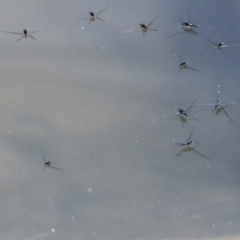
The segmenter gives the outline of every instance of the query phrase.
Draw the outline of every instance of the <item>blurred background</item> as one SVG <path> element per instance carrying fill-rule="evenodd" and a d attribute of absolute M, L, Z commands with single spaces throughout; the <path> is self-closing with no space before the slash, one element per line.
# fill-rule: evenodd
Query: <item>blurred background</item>
<path fill-rule="evenodd" d="M 230 47 L 219 50 L 206 39 L 218 43 L 222 41 L 226 44 L 240 44 L 239 22 L 240 4 L 238 0 L 221 1 L 159 0 L 50 0 L 2 0 L 0 11 L 1 46 L 0 131 L 0 193 L 0 239 L 8 240 L 17 239 L 31 240 L 54 239 L 63 240 L 90 239 L 240 239 L 240 163 L 239 159 L 240 123 L 239 105 L 240 99 L 239 47 Z M 181 149 L 175 142 L 185 142 L 194 127 L 192 139 L 197 141 L 196 150 L 208 157 L 210 162 L 193 152 L 185 152 L 176 157 Z M 176 115 L 177 108 L 187 109 L 197 97 L 196 105 L 192 107 L 190 114 L 202 121 L 189 120 L 182 129 L 181 122 Z M 218 96 L 225 104 L 237 102 L 224 108 L 235 124 L 222 112 L 217 115 L 212 114 L 213 106 L 202 106 L 197 104 L 215 103 Z M 182 33 L 181 22 L 188 21 L 188 13 L 193 24 L 203 26 L 196 29 L 199 37 L 187 32 L 168 38 L 171 34 Z M 141 31 L 121 33 L 128 30 L 138 29 L 140 23 L 147 24 L 157 16 L 159 17 L 150 25 L 158 32 L 150 31 L 144 36 Z M 24 38 L 17 42 L 20 36 L 3 32 L 21 32 L 26 28 L 36 40 Z M 100 16 L 105 22 L 99 20 L 89 23 L 89 11 L 96 13 L 109 6 Z M 64 170 L 60 171 L 50 168 L 45 169 L 42 154 L 56 167 Z M 179 57 L 197 71 L 186 69 L 179 71 Z M 169 119 L 163 116 L 174 116 Z"/>

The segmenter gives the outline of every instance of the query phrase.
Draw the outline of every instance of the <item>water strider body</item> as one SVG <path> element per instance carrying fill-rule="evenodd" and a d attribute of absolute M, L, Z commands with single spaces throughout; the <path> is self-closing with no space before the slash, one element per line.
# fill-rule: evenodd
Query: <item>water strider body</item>
<path fill-rule="evenodd" d="M 150 28 L 150 25 L 159 17 L 155 17 L 151 22 L 146 25 L 141 23 L 139 28 L 138 29 L 134 29 L 121 32 L 123 33 L 134 32 L 142 31 L 144 37 L 145 33 L 148 33 L 149 29 L 151 31 L 157 31 L 156 29 Z"/>
<path fill-rule="evenodd" d="M 47 168 L 49 167 L 54 169 L 62 171 L 62 169 L 52 166 L 52 165 L 50 161 L 46 161 L 44 156 L 42 153 L 42 155 L 44 162 L 44 167 L 43 171 Z"/>
<path fill-rule="evenodd" d="M 12 32 L 4 31 L 5 33 L 16 34 L 17 35 L 21 35 L 21 36 L 17 41 L 17 42 L 21 40 L 23 37 L 28 38 L 28 37 L 34 40 L 35 40 L 37 39 L 30 35 L 31 34 L 32 34 L 38 31 L 33 31 L 29 33 L 28 32 L 25 28 L 23 31 L 24 32 Z"/>
<path fill-rule="evenodd" d="M 89 13 L 89 18 L 81 18 L 79 19 L 88 20 L 90 25 L 91 22 L 95 22 L 97 20 L 103 21 L 104 22 L 105 20 L 99 17 L 100 14 L 108 8 L 108 6 L 106 7 L 100 11 L 96 13 L 95 13 L 91 11 Z"/>
<path fill-rule="evenodd" d="M 195 149 L 196 145 L 196 141 L 191 140 L 191 137 L 193 133 L 194 129 L 194 127 L 192 131 L 185 142 L 181 143 L 176 143 L 174 144 L 182 147 L 184 148 L 175 156 L 180 156 L 181 153 L 185 152 L 189 152 L 193 151 L 194 152 L 200 156 L 208 160 L 210 160 L 210 159 Z"/>
<path fill-rule="evenodd" d="M 188 123 L 188 120 L 195 120 L 200 121 L 200 120 L 190 115 L 189 116 L 192 107 L 195 103 L 197 100 L 196 98 L 193 103 L 186 109 L 188 110 L 181 109 L 183 108 L 178 108 L 177 111 L 177 113 L 173 115 L 169 116 L 164 116 L 161 118 L 166 118 L 176 120 L 171 117 L 173 117 L 177 115 L 182 123 L 182 128 L 184 123 Z"/>
<path fill-rule="evenodd" d="M 198 37 L 199 37 L 198 34 L 198 32 L 194 31 L 198 28 L 203 27 L 202 25 L 196 25 L 191 22 L 190 14 L 188 11 L 188 21 L 182 22 L 180 26 L 181 26 L 181 27 L 184 31 L 179 33 L 173 34 L 166 37 L 167 38 L 168 38 L 179 35 L 181 34 L 190 33 Z"/>
<path fill-rule="evenodd" d="M 213 108 L 212 112 L 216 115 L 220 113 L 221 112 L 223 112 L 229 119 L 232 123 L 235 123 L 228 114 L 225 109 L 225 107 L 236 103 L 237 102 L 233 102 L 226 104 L 225 104 L 221 101 L 219 101 L 219 97 L 217 95 L 217 99 L 216 103 L 210 103 L 202 104 L 198 104 L 196 105 L 209 106 L 213 106 Z"/>
<path fill-rule="evenodd" d="M 177 72 L 179 72 L 183 69 L 188 69 L 196 71 L 200 71 L 199 70 L 188 66 L 187 62 L 183 62 L 181 61 L 181 57 L 179 57 L 180 62 L 179 67 L 179 71 Z"/>
<path fill-rule="evenodd" d="M 214 45 L 215 45 L 218 50 L 222 50 L 224 48 L 228 47 L 232 47 L 239 46 L 237 44 L 229 45 L 227 45 L 222 42 L 218 43 L 218 44 L 214 42 L 209 39 L 207 39 L 208 41 Z"/>

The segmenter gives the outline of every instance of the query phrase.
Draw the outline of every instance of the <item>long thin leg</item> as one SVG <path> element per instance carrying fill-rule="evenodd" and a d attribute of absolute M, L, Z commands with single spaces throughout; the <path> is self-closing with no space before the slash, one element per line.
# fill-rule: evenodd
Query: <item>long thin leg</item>
<path fill-rule="evenodd" d="M 157 32 L 159 30 L 156 29 L 148 28 L 148 30 L 155 31 Z"/>
<path fill-rule="evenodd" d="M 201 120 L 190 115 L 187 116 L 193 118 L 192 120 L 194 120 L 201 121 Z"/>
<path fill-rule="evenodd" d="M 18 35 L 22 35 L 24 33 L 17 32 L 13 32 L 3 31 L 6 33 L 14 34 Z"/>
<path fill-rule="evenodd" d="M 18 42 L 25 36 L 23 35 L 16 41 Z"/>
<path fill-rule="evenodd" d="M 151 22 L 147 24 L 147 28 L 148 27 L 159 17 L 155 17 Z"/>
<path fill-rule="evenodd" d="M 191 28 L 187 28 L 183 30 L 187 33 L 190 33 L 195 35 L 195 36 L 199 37 L 198 34 L 200 33 L 198 33 Z"/>
<path fill-rule="evenodd" d="M 223 106 L 222 109 L 225 114 L 230 120 L 231 122 L 235 124 L 235 123 L 230 117 L 225 110 Z"/>
<path fill-rule="evenodd" d="M 197 153 L 197 154 L 210 161 L 211 160 L 204 155 L 199 152 L 193 148 L 191 148 L 191 150 Z"/>
<path fill-rule="evenodd" d="M 186 141 L 186 142 L 189 141 L 194 131 L 194 127 L 190 134 Z"/>
<path fill-rule="evenodd" d="M 46 162 L 44 155 L 42 153 L 42 155 L 44 162 L 45 164 Z"/>
<path fill-rule="evenodd" d="M 183 152 L 185 151 L 183 150 L 181 150 L 177 155 L 176 153 L 176 157 L 180 156 L 182 153 Z"/>
<path fill-rule="evenodd" d="M 52 166 L 48 166 L 51 168 L 61 171 L 64 171 L 62 169 Z"/>
<path fill-rule="evenodd" d="M 182 34 L 185 34 L 187 32 L 180 32 L 182 33 L 178 33 L 167 36 L 166 38 L 168 38 Z"/>
<path fill-rule="evenodd" d="M 208 41 L 216 46 L 217 46 L 219 45 L 215 43 L 209 39 L 207 39 Z"/>
<path fill-rule="evenodd" d="M 197 101 L 197 97 L 193 102 L 188 108 L 186 111 L 188 113 L 190 113 L 190 111 L 192 107 L 195 103 Z"/>
<path fill-rule="evenodd" d="M 46 162 L 44 155 L 42 154 L 43 159 L 44 163 L 45 164 Z M 46 168 L 46 165 L 45 165 L 43 170 L 43 172 Z"/>
<path fill-rule="evenodd" d="M 27 36 L 33 39 L 33 40 L 37 40 L 35 38 L 28 34 Z"/>
<path fill-rule="evenodd" d="M 127 30 L 120 33 L 127 33 L 132 32 L 136 32 L 143 31 L 139 28 L 137 29 Z"/>
<path fill-rule="evenodd" d="M 185 68 L 197 71 L 200 71 L 197 69 L 186 66 L 188 67 Z"/>
<path fill-rule="evenodd" d="M 101 18 L 97 17 L 94 17 L 97 19 L 101 21 L 105 22 L 105 20 Z"/>
<path fill-rule="evenodd" d="M 108 8 L 108 6 L 106 7 L 100 11 L 95 14 L 95 15 L 99 15 Z"/>
<path fill-rule="evenodd" d="M 191 23 L 190 12 L 188 9 L 188 19 L 189 23 Z"/>

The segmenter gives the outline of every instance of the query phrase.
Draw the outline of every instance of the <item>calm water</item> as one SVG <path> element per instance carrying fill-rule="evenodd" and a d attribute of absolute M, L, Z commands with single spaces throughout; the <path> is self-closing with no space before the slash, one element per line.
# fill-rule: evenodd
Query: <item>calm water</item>
<path fill-rule="evenodd" d="M 1 165 L 0 186 L 1 193 L 0 210 L 0 239 L 9 240 L 14 239 L 56 239 L 60 240 L 93 239 L 238 239 L 240 220 L 239 160 L 240 122 L 239 105 L 240 99 L 239 46 L 233 46 L 218 50 L 207 39 L 217 43 L 222 41 L 228 45 L 240 44 L 239 23 L 240 2 L 232 0 L 227 1 L 153 0 L 81 0 L 41 0 L 2 0 L 0 6 L 1 81 L 0 96 L 1 121 L 0 130 Z M 178 153 L 183 149 L 173 143 L 185 141 L 195 128 L 190 140 L 197 140 L 195 150 L 210 159 L 209 161 L 193 151 Z M 196 29 L 198 36 L 188 33 L 166 38 L 170 35 L 183 32 L 180 26 L 181 22 L 188 21 L 188 14 L 193 24 L 202 26 Z M 223 107 L 235 124 L 222 112 L 216 115 L 212 114 L 213 105 L 204 106 L 197 104 L 215 103 L 217 96 L 226 104 L 237 103 Z M 187 124 L 182 125 L 176 113 L 178 108 L 187 109 L 197 97 L 196 103 L 191 109 Z M 129 30 L 138 29 L 141 22 L 146 25 L 159 16 L 149 27 L 159 31 L 150 31 L 143 36 L 141 31 L 122 33 Z M 98 19 L 88 24 L 89 11 L 96 13 L 108 6 L 99 16 L 104 22 Z M 35 40 L 25 36 L 18 42 L 21 35 L 4 33 L 4 31 L 21 33 L 25 27 Z M 51 168 L 45 169 L 42 155 L 62 172 Z M 184 68 L 179 72 L 180 59 L 199 71 Z M 193 116 L 201 121 L 192 120 Z"/>

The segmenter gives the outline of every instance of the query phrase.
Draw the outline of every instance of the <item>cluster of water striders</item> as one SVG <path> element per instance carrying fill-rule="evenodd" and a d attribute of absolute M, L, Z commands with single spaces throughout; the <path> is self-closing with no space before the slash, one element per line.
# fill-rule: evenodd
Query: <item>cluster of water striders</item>
<path fill-rule="evenodd" d="M 228 114 L 225 109 L 226 106 L 231 105 L 237 102 L 233 102 L 226 104 L 219 100 L 218 95 L 217 98 L 216 103 L 199 104 L 194 103 L 198 100 L 196 99 L 192 102 L 186 110 L 182 109 L 183 108 L 178 108 L 176 114 L 169 116 L 165 116 L 161 117 L 171 119 L 177 116 L 180 120 L 183 128 L 184 123 L 188 123 L 188 120 L 195 120 L 200 121 L 199 119 L 194 117 L 190 114 L 191 109 L 194 105 L 213 105 L 213 110 L 211 111 L 215 114 L 222 112 L 227 116 L 232 123 L 235 123 L 232 119 Z M 190 134 L 184 142 L 180 143 L 174 143 L 177 145 L 181 146 L 182 150 L 176 155 L 179 156 L 183 152 L 189 152 L 193 151 L 200 156 L 210 161 L 210 159 L 198 151 L 196 149 L 196 141 L 191 140 L 192 135 L 194 131 L 194 127 Z M 181 23 L 181 27 L 183 31 L 170 35 L 165 38 L 168 38 L 182 34 L 189 33 L 199 37 L 199 33 L 195 30 L 204 26 L 198 25 L 192 23 L 189 11 L 188 13 L 188 21 Z M 121 33 L 138 32 L 142 32 L 143 36 L 150 31 L 156 31 L 158 30 L 150 27 L 158 17 L 157 16 L 147 24 L 138 24 L 141 25 L 137 28 L 124 31 Z M 78 18 L 80 19 L 89 21 L 89 24 L 98 20 L 105 22 L 105 20 L 99 17 L 102 12 L 106 10 L 109 7 L 107 6 L 97 13 L 89 12 L 89 18 Z M 21 36 L 17 40 L 17 42 L 24 38 L 30 38 L 36 40 L 32 35 L 40 30 L 28 32 L 25 28 L 22 32 L 17 32 L 3 31 L 7 33 L 14 34 Z M 210 43 L 214 45 L 218 50 L 222 50 L 223 48 L 230 47 L 238 46 L 237 44 L 227 45 L 222 42 L 216 43 L 209 39 L 207 39 Z M 200 71 L 198 69 L 188 66 L 187 62 L 181 60 L 181 57 L 179 57 L 179 73 L 183 69 L 188 69 L 196 71 Z M 63 170 L 52 165 L 50 161 L 46 161 L 44 155 L 42 155 L 44 162 L 44 171 L 48 167 L 59 170 Z"/>

